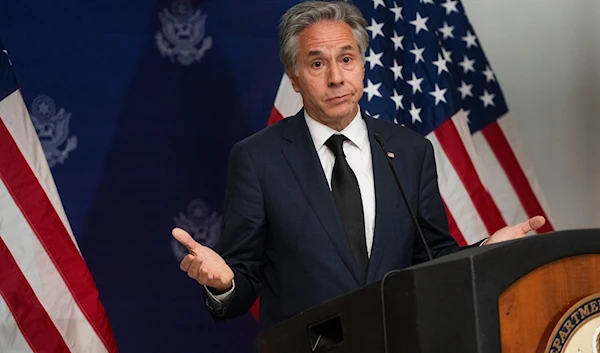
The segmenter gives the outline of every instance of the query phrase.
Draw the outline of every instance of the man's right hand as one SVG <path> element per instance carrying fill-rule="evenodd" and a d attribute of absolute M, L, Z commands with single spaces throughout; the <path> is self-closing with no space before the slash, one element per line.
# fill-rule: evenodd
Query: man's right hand
<path fill-rule="evenodd" d="M 221 256 L 208 247 L 202 245 L 197 242 L 184 230 L 180 228 L 174 228 L 171 233 L 175 239 L 187 248 L 189 254 L 184 257 L 180 264 L 181 270 L 187 273 L 189 277 L 196 280 L 201 284 L 213 288 L 219 293 L 225 292 L 232 288 L 233 283 L 234 273 Z"/>

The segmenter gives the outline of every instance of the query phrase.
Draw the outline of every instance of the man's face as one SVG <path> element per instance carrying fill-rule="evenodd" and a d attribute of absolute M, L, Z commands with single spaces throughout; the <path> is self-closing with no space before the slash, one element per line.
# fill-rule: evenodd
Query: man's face
<path fill-rule="evenodd" d="M 299 35 L 297 62 L 297 71 L 295 75 L 292 68 L 288 68 L 288 73 L 295 91 L 301 93 L 305 109 L 310 116 L 319 121 L 333 123 L 345 120 L 349 121 L 357 114 L 358 102 L 363 93 L 364 65 L 358 46 L 350 26 L 341 21 L 321 21 L 307 27 Z"/>

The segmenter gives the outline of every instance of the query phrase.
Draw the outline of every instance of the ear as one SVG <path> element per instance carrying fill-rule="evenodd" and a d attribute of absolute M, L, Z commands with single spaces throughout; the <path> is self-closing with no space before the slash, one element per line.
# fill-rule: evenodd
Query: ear
<path fill-rule="evenodd" d="M 296 92 L 300 92 L 300 91 L 298 83 L 298 79 L 296 75 L 294 74 L 294 70 L 290 66 L 286 66 L 286 73 L 288 76 L 291 82 L 292 86 L 295 91 Z"/>

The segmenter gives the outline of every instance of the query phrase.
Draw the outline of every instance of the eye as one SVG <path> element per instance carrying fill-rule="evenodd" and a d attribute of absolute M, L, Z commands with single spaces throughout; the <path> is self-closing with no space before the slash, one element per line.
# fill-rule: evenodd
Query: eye
<path fill-rule="evenodd" d="M 351 58 L 349 57 L 345 57 L 341 60 L 345 63 L 349 63 L 351 62 Z"/>
<path fill-rule="evenodd" d="M 316 68 L 318 68 L 322 67 L 322 62 L 318 61 L 315 62 L 311 65 Z"/>

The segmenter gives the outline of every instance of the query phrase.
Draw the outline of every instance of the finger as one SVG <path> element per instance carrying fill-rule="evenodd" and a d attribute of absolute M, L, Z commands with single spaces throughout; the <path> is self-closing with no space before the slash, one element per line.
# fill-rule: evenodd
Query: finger
<path fill-rule="evenodd" d="M 542 227 L 546 222 L 545 218 L 542 216 L 536 216 L 531 218 L 527 221 L 521 224 L 522 230 L 525 234 L 533 230 L 536 230 Z"/>
<path fill-rule="evenodd" d="M 209 279 L 213 274 L 213 272 L 209 272 L 209 269 L 204 266 L 203 266 L 201 267 L 200 268 L 199 275 L 203 280 L 208 281 Z"/>
<path fill-rule="evenodd" d="M 220 285 L 219 280 L 220 276 L 218 274 L 214 273 L 210 274 L 208 274 L 206 279 L 210 286 L 217 286 L 219 283 Z"/>
<path fill-rule="evenodd" d="M 201 266 L 198 271 L 196 279 L 200 284 L 211 286 L 212 282 L 210 280 L 210 276 L 207 269 L 205 267 Z"/>
<path fill-rule="evenodd" d="M 544 226 L 546 222 L 546 219 L 542 216 L 536 216 L 535 218 L 534 216 L 530 222 L 530 224 L 533 230 L 537 230 Z"/>
<path fill-rule="evenodd" d="M 201 245 L 195 241 L 190 235 L 189 233 L 184 230 L 180 228 L 173 228 L 172 233 L 173 237 L 180 243 L 186 247 L 188 251 L 192 254 L 195 254 L 195 250 Z"/>
<path fill-rule="evenodd" d="M 188 270 L 195 256 L 188 254 L 183 259 L 180 264 L 180 269 L 185 272 L 188 272 Z"/>
<path fill-rule="evenodd" d="M 187 272 L 189 277 L 199 280 L 199 271 L 201 267 L 202 264 L 203 263 L 196 258 L 192 261 L 192 262 Z"/>

